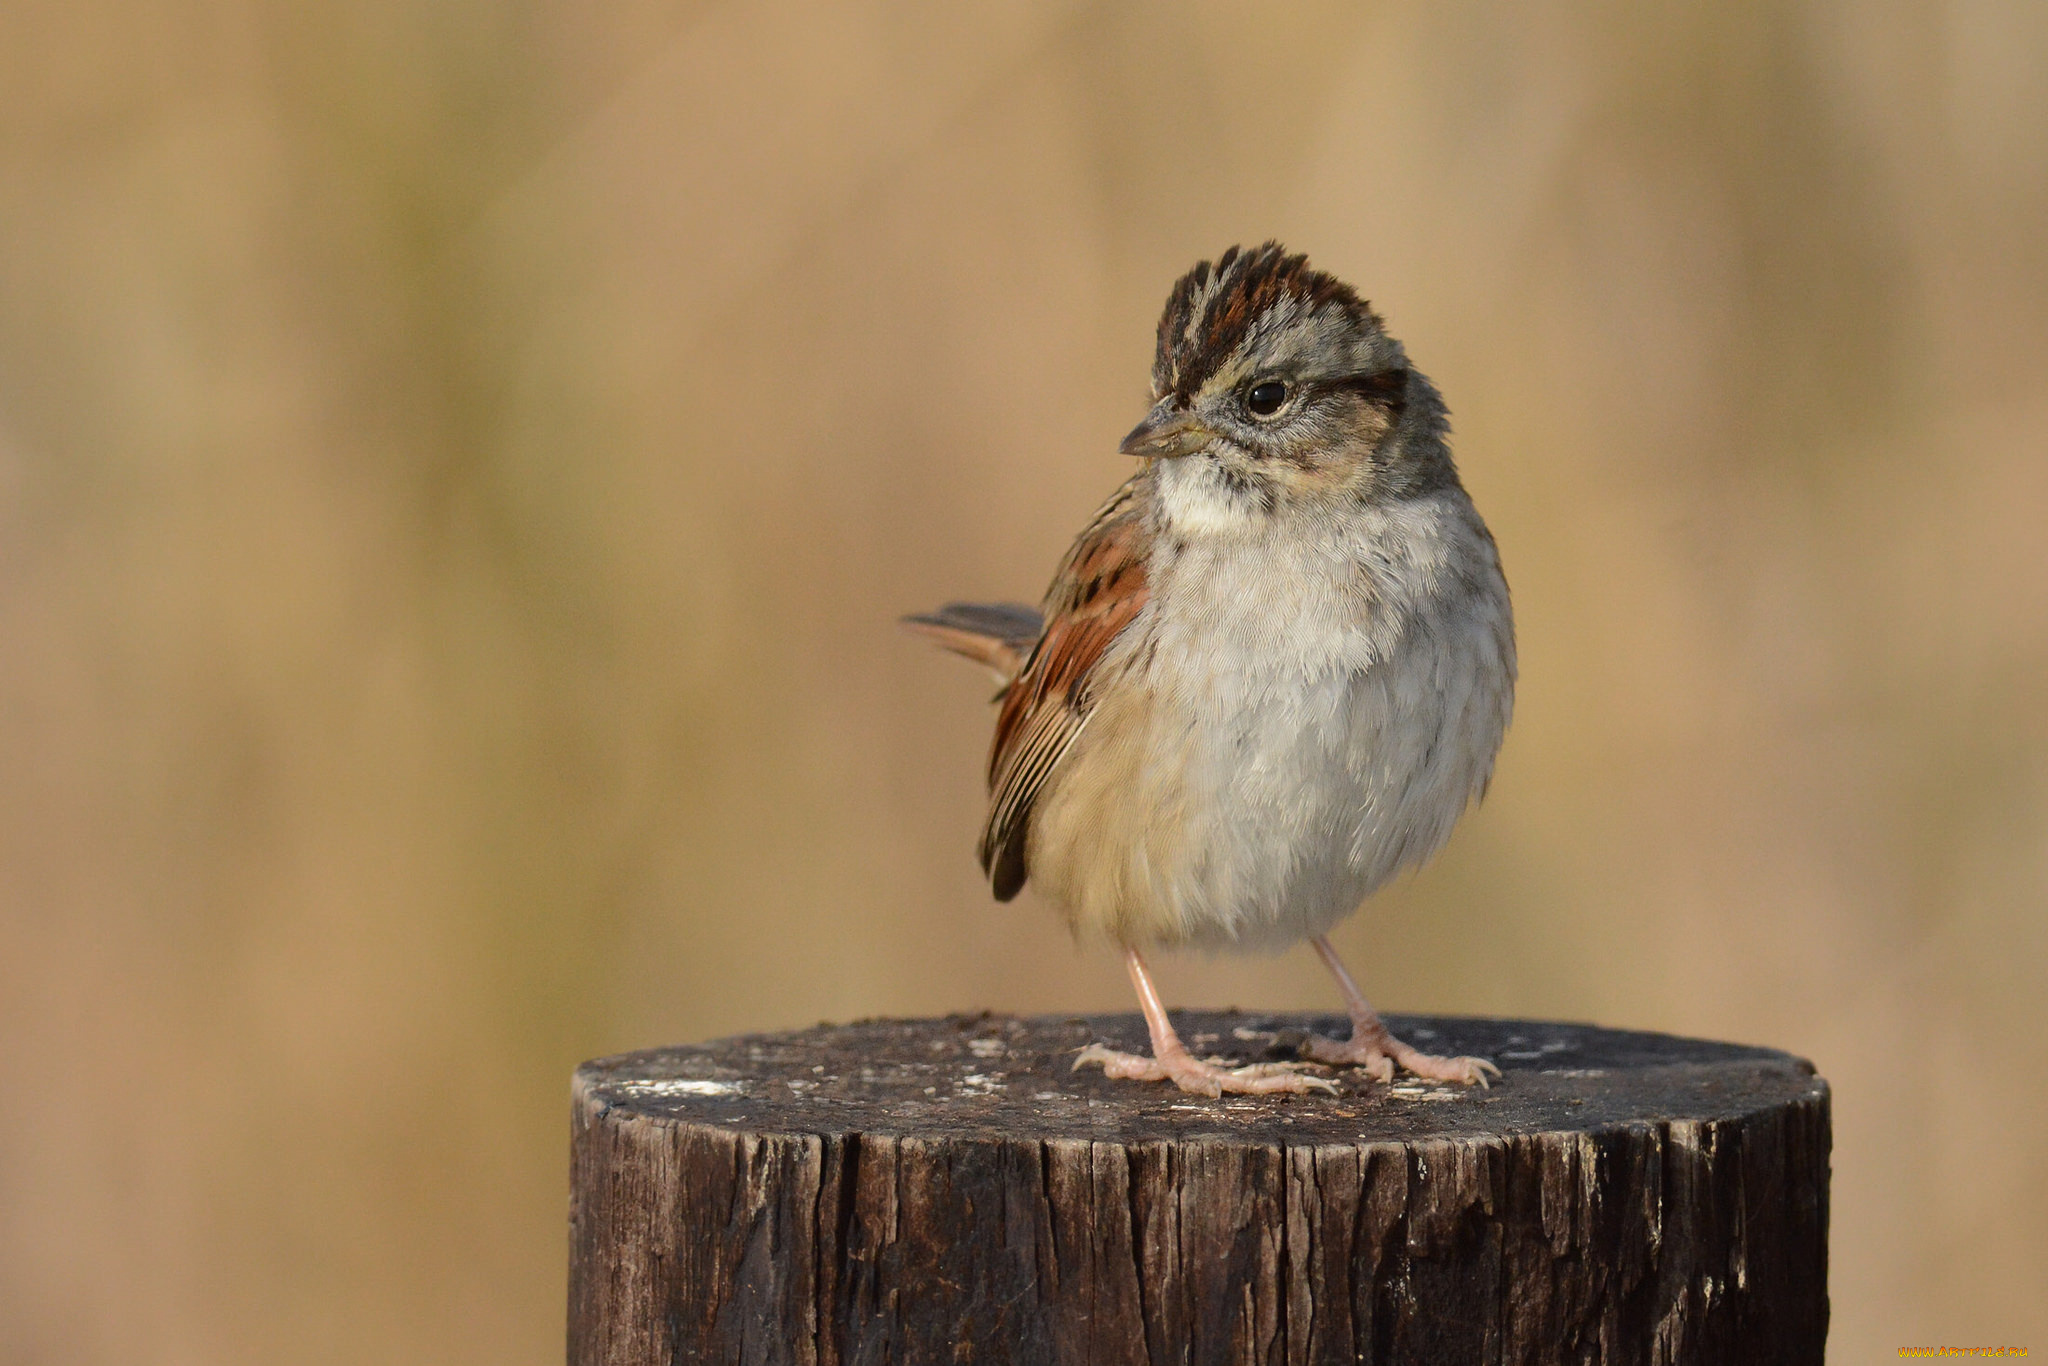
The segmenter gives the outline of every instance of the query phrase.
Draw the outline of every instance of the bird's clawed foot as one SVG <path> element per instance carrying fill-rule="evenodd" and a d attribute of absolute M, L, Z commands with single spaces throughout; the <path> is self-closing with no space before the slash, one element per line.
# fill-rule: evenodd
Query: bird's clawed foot
<path fill-rule="evenodd" d="M 1083 1048 L 1073 1064 L 1075 1070 L 1090 1064 L 1100 1065 L 1109 1078 L 1148 1081 L 1172 1080 L 1181 1090 L 1214 1098 L 1226 1093 L 1259 1095 L 1279 1093 L 1304 1094 L 1317 1090 L 1335 1094 L 1339 1088 L 1329 1079 L 1302 1074 L 1304 1064 L 1281 1062 L 1252 1064 L 1233 1068 L 1220 1066 L 1195 1058 L 1183 1048 L 1163 1050 L 1158 1057 L 1115 1051 L 1098 1043 Z"/>
<path fill-rule="evenodd" d="M 1501 1074 L 1499 1068 L 1489 1060 L 1469 1056 L 1447 1057 L 1423 1053 L 1393 1037 L 1383 1026 L 1373 1030 L 1356 1030 L 1349 1040 L 1338 1040 L 1311 1033 L 1300 1050 L 1315 1061 L 1336 1066 L 1359 1066 L 1382 1085 L 1393 1081 L 1397 1067 L 1423 1079 L 1486 1087 Z"/>

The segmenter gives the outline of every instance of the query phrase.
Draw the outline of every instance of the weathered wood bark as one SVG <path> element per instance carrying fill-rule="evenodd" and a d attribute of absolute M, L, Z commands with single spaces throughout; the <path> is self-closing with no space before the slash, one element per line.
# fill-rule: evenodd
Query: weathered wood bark
<path fill-rule="evenodd" d="M 1137 1016 L 1076 1020 L 988 1017 L 856 1024 L 627 1055 L 587 1064 L 575 1075 L 569 1360 L 577 1366 L 683 1362 L 840 1363 L 995 1362 L 1820 1363 L 1827 1319 L 1828 1090 L 1806 1062 L 1769 1050 L 1544 1022 L 1409 1018 L 1391 1023 L 1425 1048 L 1495 1057 L 1506 1076 L 1488 1092 L 1345 1075 L 1342 1096 L 1210 1100 L 1067 1068 L 1074 1050 L 1093 1039 L 1143 1047 Z M 1305 1026 L 1340 1031 L 1340 1019 L 1188 1013 L 1177 1017 L 1194 1047 L 1248 1058 L 1286 1056 Z"/>

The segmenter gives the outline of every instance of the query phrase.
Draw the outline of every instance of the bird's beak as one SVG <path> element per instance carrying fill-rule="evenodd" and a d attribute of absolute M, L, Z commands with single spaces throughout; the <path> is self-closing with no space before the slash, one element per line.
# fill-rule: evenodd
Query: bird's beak
<path fill-rule="evenodd" d="M 1120 452 L 1130 456 L 1154 458 L 1171 458 L 1185 456 L 1206 449 L 1218 435 L 1191 412 L 1162 405 L 1153 410 L 1121 443 Z"/>

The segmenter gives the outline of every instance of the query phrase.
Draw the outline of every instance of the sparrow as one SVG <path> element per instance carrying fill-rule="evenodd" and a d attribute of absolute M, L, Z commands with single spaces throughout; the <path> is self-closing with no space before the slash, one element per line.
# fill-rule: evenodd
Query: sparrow
<path fill-rule="evenodd" d="M 1277 950 L 1307 939 L 1334 977 L 1353 1023 L 1348 1040 L 1312 1036 L 1300 1052 L 1314 1063 L 1357 1066 L 1384 1083 L 1399 1069 L 1430 1079 L 1484 1086 L 1499 1070 L 1487 1059 L 1426 1055 L 1391 1035 L 1339 959 L 1328 933 L 1396 874 L 1429 859 L 1487 787 L 1511 714 L 1517 665 L 1510 599 L 1495 543 L 1453 466 L 1444 401 L 1356 290 L 1273 242 L 1196 264 L 1173 286 L 1158 325 L 1149 411 L 1120 446 L 1140 463 L 1067 551 L 1040 606 L 956 603 L 903 620 L 912 629 L 993 671 L 1000 683 L 979 858 L 1001 902 L 1032 883 L 1080 935 L 1120 949 L 1150 1031 L 1150 1057 L 1090 1045 L 1075 1063 L 1212 1096 L 1334 1089 L 1299 1061 L 1236 1066 L 1191 1055 L 1163 1008 L 1144 954 L 1162 948 Z"/>

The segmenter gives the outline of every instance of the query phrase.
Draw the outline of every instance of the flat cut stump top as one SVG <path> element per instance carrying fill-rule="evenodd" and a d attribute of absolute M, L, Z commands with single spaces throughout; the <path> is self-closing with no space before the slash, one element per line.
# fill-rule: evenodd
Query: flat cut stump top
<path fill-rule="evenodd" d="M 1645 1123 L 1724 1120 L 1825 1095 L 1826 1086 L 1806 1060 L 1775 1050 L 1577 1024 L 1461 1017 L 1389 1016 L 1395 1035 L 1428 1052 L 1489 1057 L 1504 1073 L 1490 1090 L 1426 1082 L 1404 1074 L 1385 1087 L 1355 1069 L 1323 1070 L 1342 1089 L 1339 1095 L 1204 1098 L 1164 1084 L 1108 1080 L 1099 1069 L 1072 1070 L 1073 1056 L 1091 1041 L 1144 1053 L 1150 1047 L 1141 1016 L 1115 1014 L 1083 1017 L 954 1016 L 944 1020 L 870 1021 L 636 1052 L 586 1063 L 577 1073 L 578 1100 L 591 1110 L 753 1133 L 868 1134 L 968 1140 L 1221 1141 L 1267 1146 L 1394 1143 L 1550 1132 L 1581 1132 Z M 1193 1052 L 1240 1062 L 1291 1058 L 1306 1029 L 1342 1038 L 1350 1026 L 1341 1016 L 1177 1010 L 1175 1021 Z"/>

